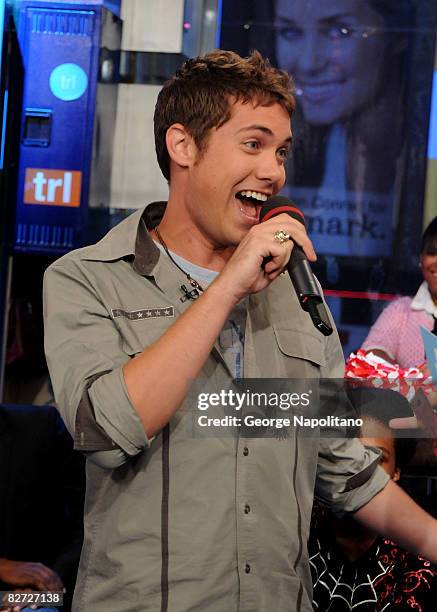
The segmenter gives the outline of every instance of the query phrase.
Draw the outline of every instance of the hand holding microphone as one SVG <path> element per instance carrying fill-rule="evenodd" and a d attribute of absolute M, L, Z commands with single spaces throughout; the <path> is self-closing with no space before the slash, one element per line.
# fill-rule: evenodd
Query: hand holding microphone
<path fill-rule="evenodd" d="M 307 258 L 314 261 L 316 257 L 314 250 L 305 230 L 305 223 L 303 215 L 289 200 L 280 196 L 275 196 L 268 199 L 261 209 L 260 223 L 252 227 L 243 238 L 223 270 L 213 283 L 225 295 L 235 304 L 248 295 L 261 291 L 274 281 L 284 268 L 288 270 L 302 308 L 309 313 L 316 328 L 325 335 L 331 335 L 332 329 L 322 296 L 312 272 Z M 281 231 L 287 234 L 280 239 Z"/>
<path fill-rule="evenodd" d="M 287 270 L 299 300 L 300 304 L 304 311 L 308 312 L 315 326 L 323 335 L 327 336 L 331 334 L 333 330 L 323 301 L 323 297 L 312 271 L 307 258 L 303 250 L 300 245 L 295 243 L 287 266 Z M 282 196 L 273 196 L 267 200 L 266 204 L 261 208 L 260 217 L 260 223 L 264 222 L 276 216 L 284 213 L 297 220 L 305 226 L 305 220 L 301 211 L 291 202 L 286 198 Z M 281 236 L 280 232 L 276 232 L 275 238 L 280 242 L 292 238 L 285 234 Z"/>

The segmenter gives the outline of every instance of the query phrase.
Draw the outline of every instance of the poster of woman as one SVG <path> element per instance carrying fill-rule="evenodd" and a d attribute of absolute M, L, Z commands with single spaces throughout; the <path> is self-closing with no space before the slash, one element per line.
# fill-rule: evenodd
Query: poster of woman
<path fill-rule="evenodd" d="M 411 5 L 409 0 L 335 0 L 328 2 L 317 2 L 313 0 L 276 0 L 276 54 L 279 65 L 294 75 L 300 115 L 295 124 L 295 154 L 291 162 L 288 191 L 307 214 L 311 234 L 320 252 L 334 255 L 389 256 L 392 246 L 392 230 L 398 195 L 396 177 L 403 163 L 403 126 L 405 118 L 405 72 L 403 68 L 408 47 L 408 27 L 411 20 Z"/>
<path fill-rule="evenodd" d="M 271 60 L 293 76 L 298 105 L 293 124 L 293 151 L 287 166 L 287 185 L 283 191 L 304 211 L 316 250 L 320 255 L 374 258 L 391 258 L 406 188 L 405 176 L 411 171 L 411 161 L 417 161 L 414 180 L 424 181 L 422 173 L 426 162 L 426 147 L 419 151 L 413 139 L 425 143 L 430 112 L 423 113 L 423 121 L 418 126 L 412 114 L 419 81 L 421 104 L 429 106 L 429 93 L 433 59 L 431 46 L 427 65 L 423 57 L 426 46 L 422 44 L 417 2 L 413 0 L 269 0 L 245 4 L 239 37 L 236 22 L 223 25 L 222 45 L 234 45 L 243 53 L 241 32 L 248 47 L 259 47 Z M 416 218 L 421 217 L 423 201 L 417 192 Z M 224 17 L 231 15 L 230 3 L 224 1 Z M 234 2 L 234 16 L 238 15 L 238 2 Z M 423 12 L 428 4 L 426 0 L 419 8 Z M 417 50 L 421 44 L 423 50 L 420 60 Z M 414 228 L 418 240 L 421 228 Z"/>

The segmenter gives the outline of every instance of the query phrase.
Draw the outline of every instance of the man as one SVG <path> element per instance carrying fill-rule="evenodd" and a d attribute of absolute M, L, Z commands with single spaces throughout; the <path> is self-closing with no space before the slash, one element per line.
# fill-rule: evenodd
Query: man
<path fill-rule="evenodd" d="M 66 255 L 47 270 L 45 282 L 46 348 L 56 399 L 78 447 L 89 454 L 84 545 L 73 609 L 111 612 L 176 611 L 200 610 L 207 612 L 311 610 L 311 585 L 306 546 L 314 488 L 318 499 L 337 510 L 354 512 L 358 519 L 398 537 L 409 515 L 412 531 L 404 540 L 431 557 L 437 539 L 435 522 L 415 506 L 377 466 L 378 455 L 355 441 L 341 439 L 300 440 L 293 429 L 285 439 L 243 438 L 236 427 L 227 436 L 190 436 L 189 426 L 197 409 L 187 391 L 194 378 L 225 389 L 235 375 L 250 378 L 314 378 L 343 376 L 342 353 L 337 334 L 324 339 L 301 308 L 288 278 L 280 275 L 290 256 L 293 243 L 280 241 L 278 232 L 287 232 L 313 261 L 316 255 L 302 225 L 284 214 L 258 225 L 260 203 L 280 190 L 285 181 L 284 162 L 291 144 L 290 119 L 295 105 L 288 74 L 274 69 L 256 52 L 245 60 L 232 52 L 218 51 L 187 62 L 160 92 L 155 111 L 155 136 L 158 161 L 170 185 L 168 205 L 152 205 L 130 216 L 97 244 Z M 400 521 L 391 521 L 394 502 Z"/>

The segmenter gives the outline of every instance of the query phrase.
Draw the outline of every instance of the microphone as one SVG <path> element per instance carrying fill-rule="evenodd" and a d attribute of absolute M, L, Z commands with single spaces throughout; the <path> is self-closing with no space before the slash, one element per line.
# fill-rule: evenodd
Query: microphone
<path fill-rule="evenodd" d="M 287 267 L 287 269 L 301 306 L 304 311 L 308 312 L 315 327 L 325 336 L 329 336 L 333 331 L 323 300 L 323 298 L 302 247 L 295 243 Z M 286 197 L 280 196 L 272 196 L 262 207 L 260 213 L 260 222 L 264 222 L 271 218 L 283 213 L 287 214 L 301 223 L 305 226 L 305 219 L 303 213 L 290 201 Z"/>

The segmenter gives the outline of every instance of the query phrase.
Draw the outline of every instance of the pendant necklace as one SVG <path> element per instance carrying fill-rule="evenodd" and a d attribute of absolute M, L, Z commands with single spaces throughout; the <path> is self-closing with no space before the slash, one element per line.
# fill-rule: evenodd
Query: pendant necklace
<path fill-rule="evenodd" d="M 201 285 L 188 273 L 177 263 L 170 253 L 168 248 L 157 227 L 155 227 L 154 230 L 159 241 L 170 260 L 186 277 L 188 281 L 193 288 L 190 292 L 183 284 L 181 287 L 185 295 L 185 298 L 181 298 L 181 301 L 185 301 L 187 299 L 194 299 L 200 295 L 200 292 L 204 291 Z"/>

